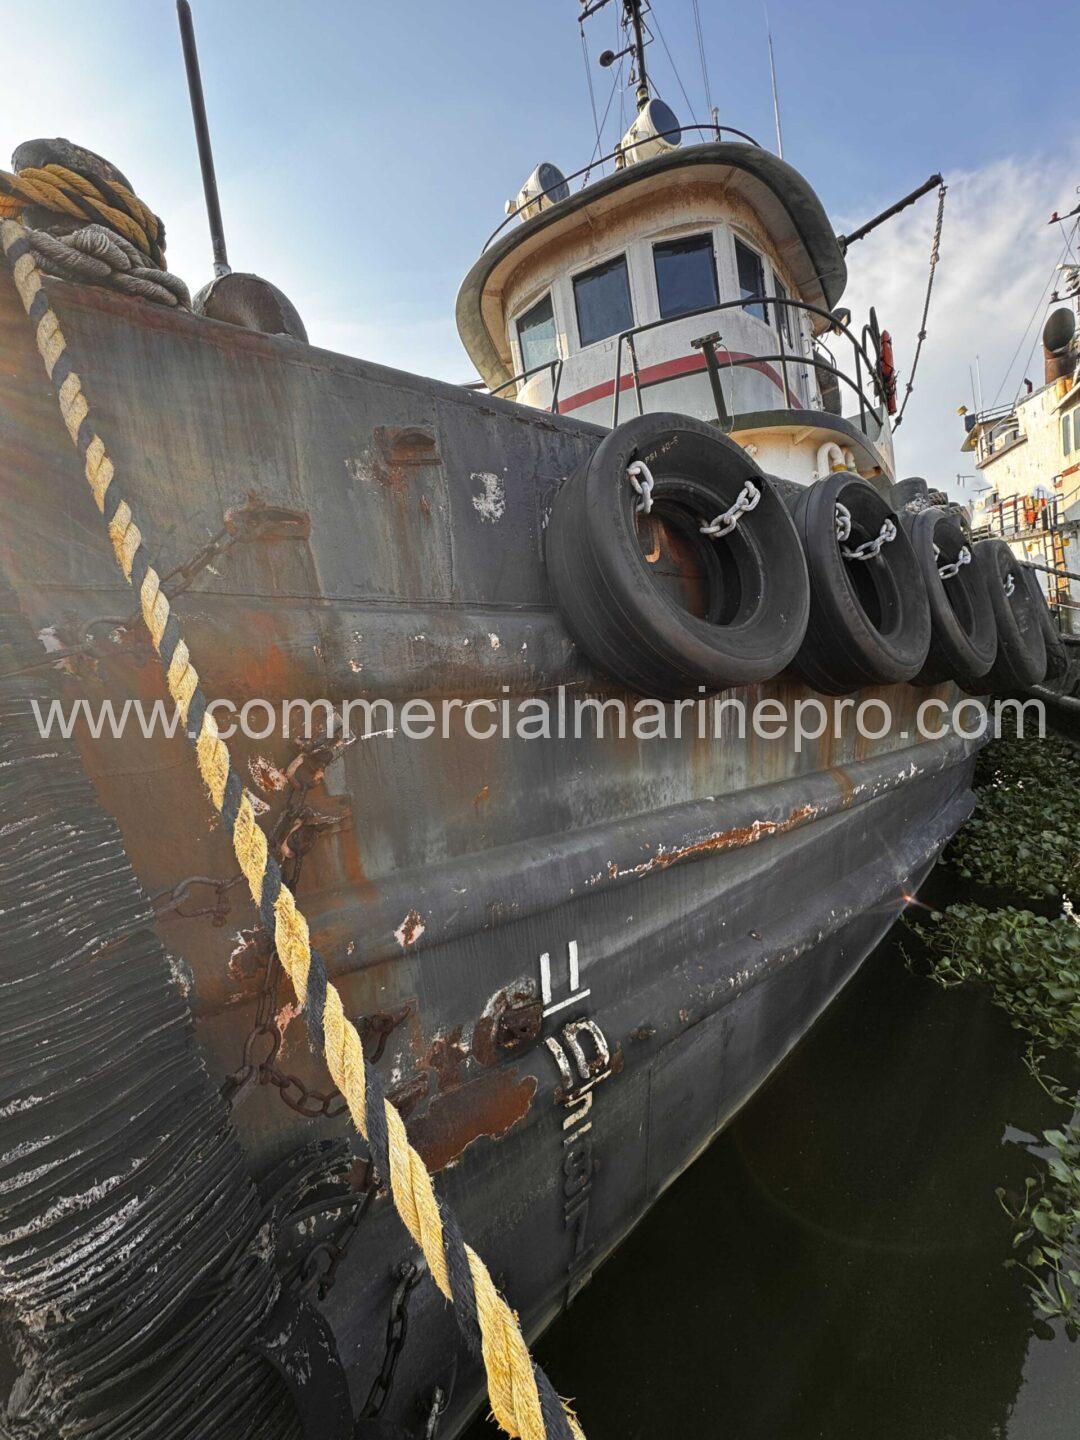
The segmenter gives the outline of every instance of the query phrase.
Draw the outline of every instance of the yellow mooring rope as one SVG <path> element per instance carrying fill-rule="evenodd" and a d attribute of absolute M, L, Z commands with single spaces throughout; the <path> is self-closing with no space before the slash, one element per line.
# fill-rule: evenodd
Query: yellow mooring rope
<path fill-rule="evenodd" d="M 428 1168 L 409 1142 L 401 1115 L 384 1095 L 379 1074 L 367 1064 L 357 1030 L 344 1013 L 341 997 L 310 942 L 308 925 L 281 873 L 224 743 L 219 736 L 159 576 L 147 560 L 143 538 L 127 502 L 119 496 L 112 463 L 92 423 L 81 381 L 72 364 L 58 319 L 47 298 L 40 271 L 22 226 L 8 219 L 0 223 L 0 239 L 70 437 L 84 460 L 85 476 L 104 519 L 117 562 L 140 599 L 143 618 L 164 667 L 168 688 L 195 746 L 199 771 L 232 841 L 237 860 L 301 1005 L 314 1043 L 323 1049 L 330 1075 L 347 1102 L 354 1124 L 368 1143 L 378 1173 L 389 1182 L 393 1200 L 406 1228 L 423 1252 L 436 1285 L 450 1301 L 469 1348 L 482 1355 L 493 1415 L 507 1434 L 527 1440 L 585 1440 L 572 1411 L 558 1397 L 542 1370 L 533 1364 L 516 1316 L 498 1292 L 483 1261 L 464 1241 L 453 1215 L 439 1203 Z"/>
<path fill-rule="evenodd" d="M 155 265 L 164 268 L 164 227 L 160 219 L 136 195 L 120 182 L 102 179 L 99 184 L 64 166 L 54 163 L 39 167 L 27 167 L 14 174 L 0 169 L 0 218 L 15 218 L 28 206 L 35 205 L 57 214 L 92 223 L 100 222 L 120 234 L 153 260 Z"/>

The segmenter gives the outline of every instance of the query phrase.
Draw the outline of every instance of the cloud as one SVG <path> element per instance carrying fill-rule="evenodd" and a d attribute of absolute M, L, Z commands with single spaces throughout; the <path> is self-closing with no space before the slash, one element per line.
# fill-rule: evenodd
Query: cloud
<path fill-rule="evenodd" d="M 959 453 L 964 431 L 956 407 L 973 404 L 969 370 L 979 356 L 984 406 L 1011 401 L 1027 374 L 1037 386 L 1042 383 L 1042 358 L 1038 342 L 1047 307 L 1038 302 L 1063 249 L 1062 230 L 1046 223 L 1053 210 L 1071 209 L 1080 148 L 1050 156 L 1003 159 L 979 170 L 950 174 L 941 247 L 922 356 L 907 413 L 895 437 L 898 475 L 921 475 L 959 497 L 972 495 L 955 481 L 957 473 L 974 474 L 970 456 Z M 930 195 L 853 246 L 848 255 L 851 279 L 844 303 L 850 305 L 857 320 L 875 304 L 881 325 L 893 334 L 901 397 L 915 348 L 924 297 L 936 202 Z"/>

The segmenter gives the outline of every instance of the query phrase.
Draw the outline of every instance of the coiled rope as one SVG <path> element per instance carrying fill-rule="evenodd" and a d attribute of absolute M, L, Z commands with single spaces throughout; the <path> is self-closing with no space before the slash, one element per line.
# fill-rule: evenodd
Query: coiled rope
<path fill-rule="evenodd" d="M 190 294 L 184 282 L 165 268 L 164 225 L 151 209 L 121 182 L 104 179 L 96 181 L 58 163 L 11 172 L 0 170 L 0 218 L 14 219 L 33 206 L 69 221 L 69 229 L 60 224 L 48 230 L 26 228 L 27 240 L 40 266 L 65 279 L 101 284 L 165 305 L 191 308 Z"/>
<path fill-rule="evenodd" d="M 341 998 L 310 940 L 308 925 L 280 871 L 207 706 L 198 675 L 130 507 L 117 491 L 113 464 L 93 424 L 80 377 L 74 369 L 58 319 L 49 302 L 39 266 L 24 227 L 9 219 L 0 222 L 0 238 L 47 373 L 54 386 L 64 424 L 84 463 L 85 476 L 103 518 L 118 566 L 140 599 L 143 618 L 165 671 L 167 686 L 195 748 L 199 772 L 226 829 L 255 904 L 301 1004 L 313 1043 L 323 1051 L 330 1075 L 347 1102 L 355 1126 L 368 1143 L 377 1171 L 387 1180 L 401 1220 L 425 1256 L 435 1283 L 450 1302 L 467 1346 L 484 1361 L 493 1416 L 508 1435 L 531 1440 L 584 1440 L 579 1424 L 530 1355 L 515 1315 L 499 1293 L 483 1261 L 464 1241 L 455 1219 L 437 1198 L 430 1173 L 409 1142 L 402 1117 L 385 1096 L 379 1076 L 367 1063 L 357 1029 L 345 1015 Z"/>

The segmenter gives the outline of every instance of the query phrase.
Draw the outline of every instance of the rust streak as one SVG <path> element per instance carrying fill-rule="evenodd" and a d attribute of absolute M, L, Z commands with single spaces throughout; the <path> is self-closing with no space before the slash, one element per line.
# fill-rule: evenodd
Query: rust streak
<path fill-rule="evenodd" d="M 594 884 L 605 876 L 612 880 L 629 876 L 644 876 L 655 870 L 662 870 L 682 861 L 745 846 L 777 834 L 786 833 L 818 814 L 816 806 L 805 805 L 795 808 L 786 819 L 778 821 L 758 820 L 749 825 L 718 832 L 690 844 L 667 850 L 661 847 L 656 855 L 631 866 L 622 866 L 611 860 L 602 874 L 591 877 L 589 883 Z"/>

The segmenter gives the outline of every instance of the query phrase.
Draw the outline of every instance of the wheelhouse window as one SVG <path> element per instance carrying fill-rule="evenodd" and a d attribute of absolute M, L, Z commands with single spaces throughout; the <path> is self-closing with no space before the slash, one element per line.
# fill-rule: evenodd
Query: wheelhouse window
<path fill-rule="evenodd" d="M 796 312 L 788 306 L 789 294 L 783 283 L 774 273 L 774 293 L 777 303 L 775 307 L 777 323 L 781 330 L 785 340 L 790 346 L 794 346 L 799 332 L 796 317 Z"/>
<path fill-rule="evenodd" d="M 716 306 L 719 302 L 716 266 L 712 238 L 707 234 L 655 244 L 653 252 L 660 316 L 665 319 Z"/>
<path fill-rule="evenodd" d="M 735 238 L 735 249 L 738 281 L 741 298 L 746 302 L 742 308 L 747 312 L 753 314 L 767 323 L 768 319 L 765 295 L 764 265 L 761 258 L 754 250 L 739 239 Z"/>
<path fill-rule="evenodd" d="M 574 277 L 573 285 L 580 343 L 584 347 L 631 328 L 634 324 L 626 257 L 620 256 Z"/>
<path fill-rule="evenodd" d="M 516 321 L 523 371 L 529 371 L 559 358 L 551 294 L 548 293 Z"/>

